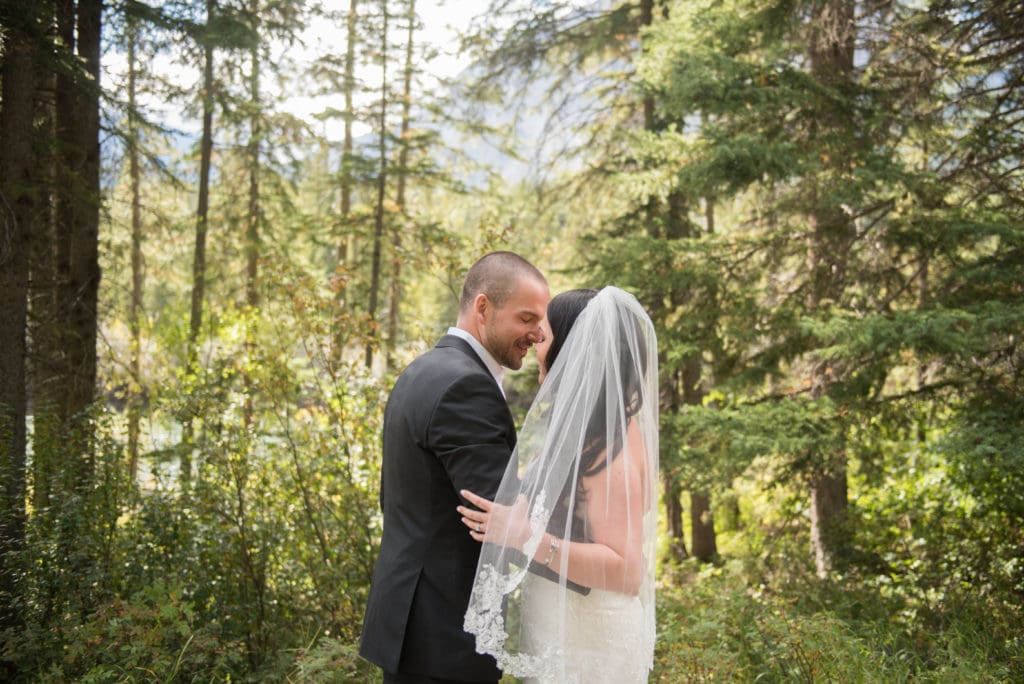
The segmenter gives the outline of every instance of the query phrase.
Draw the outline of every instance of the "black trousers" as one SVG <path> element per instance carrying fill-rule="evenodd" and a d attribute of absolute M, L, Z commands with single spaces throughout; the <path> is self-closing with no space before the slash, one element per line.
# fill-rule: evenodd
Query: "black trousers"
<path fill-rule="evenodd" d="M 441 679 L 416 674 L 383 672 L 383 684 L 496 684 L 498 680 L 490 680 L 472 681 Z"/>

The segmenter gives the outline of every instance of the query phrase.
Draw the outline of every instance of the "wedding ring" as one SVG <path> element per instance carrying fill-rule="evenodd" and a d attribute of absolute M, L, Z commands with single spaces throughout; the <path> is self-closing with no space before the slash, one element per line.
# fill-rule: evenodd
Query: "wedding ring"
<path fill-rule="evenodd" d="M 476 527 L 476 531 L 477 533 L 481 533 L 481 524 L 479 523 L 477 523 Z"/>

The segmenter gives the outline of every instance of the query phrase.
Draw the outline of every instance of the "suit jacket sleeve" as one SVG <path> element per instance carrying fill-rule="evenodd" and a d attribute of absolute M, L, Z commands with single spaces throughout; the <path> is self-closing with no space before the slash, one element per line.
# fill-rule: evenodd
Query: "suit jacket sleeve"
<path fill-rule="evenodd" d="M 495 384 L 476 376 L 467 376 L 456 379 L 440 397 L 429 423 L 426 436 L 427 446 L 437 457 L 448 474 L 457 497 L 460 489 L 467 489 L 487 498 L 493 500 L 510 459 L 515 441 L 514 427 L 508 407 Z"/>

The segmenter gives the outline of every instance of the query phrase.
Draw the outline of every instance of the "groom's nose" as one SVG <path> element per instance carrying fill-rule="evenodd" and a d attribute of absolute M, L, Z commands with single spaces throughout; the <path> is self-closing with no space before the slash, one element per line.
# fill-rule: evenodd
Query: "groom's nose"
<path fill-rule="evenodd" d="M 526 336 L 528 341 L 532 344 L 538 344 L 544 341 L 544 333 L 542 328 L 539 327 L 534 330 L 531 330 Z"/>

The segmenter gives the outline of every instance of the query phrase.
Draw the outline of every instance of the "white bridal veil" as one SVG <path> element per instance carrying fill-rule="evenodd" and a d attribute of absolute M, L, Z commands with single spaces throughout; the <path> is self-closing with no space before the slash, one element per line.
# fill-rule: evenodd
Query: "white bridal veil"
<path fill-rule="evenodd" d="M 493 655 L 503 672 L 538 681 L 587 680 L 587 662 L 596 668 L 621 667 L 618 675 L 601 668 L 602 681 L 645 681 L 652 662 L 655 630 L 654 573 L 657 522 L 658 440 L 657 342 L 651 320 L 635 298 L 619 288 L 606 287 L 590 300 L 576 320 L 523 423 L 516 449 L 496 495 L 498 504 L 526 503 L 531 534 L 523 549 L 516 549 L 509 538 L 485 540 L 464 625 L 476 637 L 477 651 Z"/>

